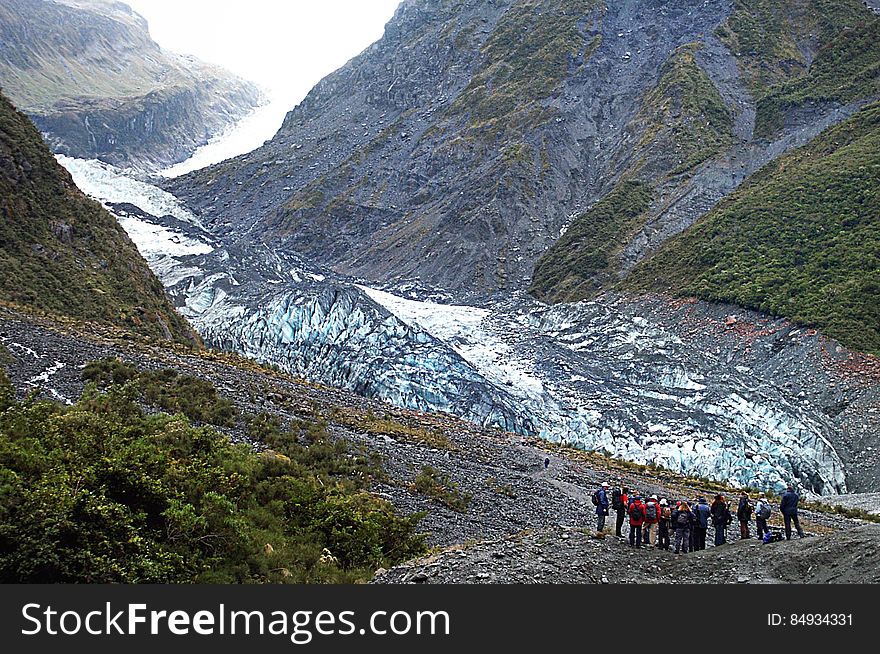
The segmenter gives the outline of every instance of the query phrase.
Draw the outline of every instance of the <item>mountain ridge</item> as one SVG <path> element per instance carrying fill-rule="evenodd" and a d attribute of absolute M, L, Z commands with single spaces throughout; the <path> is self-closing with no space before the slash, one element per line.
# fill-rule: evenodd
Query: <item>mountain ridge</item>
<path fill-rule="evenodd" d="M 152 172 L 186 159 L 197 148 L 252 111 L 264 98 L 257 87 L 218 67 L 162 50 L 151 38 L 146 20 L 122 3 L 105 0 L 66 0 L 58 3 L 45 0 L 7 0 L 0 9 L 0 83 L 9 97 L 34 120 L 55 152 L 85 159 L 97 158 L 117 166 Z"/>

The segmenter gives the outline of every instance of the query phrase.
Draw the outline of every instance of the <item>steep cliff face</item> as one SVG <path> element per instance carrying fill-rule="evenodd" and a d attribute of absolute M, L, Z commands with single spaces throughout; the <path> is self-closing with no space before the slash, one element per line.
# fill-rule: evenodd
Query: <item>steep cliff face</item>
<path fill-rule="evenodd" d="M 124 4 L 102 0 L 9 0 L 0 7 L 0 83 L 9 97 L 34 120 L 56 152 L 80 158 L 97 158 L 115 165 L 151 170 L 185 159 L 192 151 L 254 108 L 262 100 L 258 88 L 217 67 L 164 51 L 150 37 L 146 21 Z"/>
<path fill-rule="evenodd" d="M 124 231 L 109 213 L 77 189 L 68 173 L 58 164 L 29 119 L 15 110 L 10 102 L 0 93 L 0 269 L 0 299 L 86 320 L 112 324 L 158 339 L 189 343 L 197 340 L 190 327 L 170 304 L 161 285 Z"/>

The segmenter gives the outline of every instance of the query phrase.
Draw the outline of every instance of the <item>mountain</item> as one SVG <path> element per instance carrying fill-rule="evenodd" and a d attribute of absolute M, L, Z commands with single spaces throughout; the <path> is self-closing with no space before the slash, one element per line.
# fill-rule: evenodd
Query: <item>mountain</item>
<path fill-rule="evenodd" d="M 503 0 L 495 3 L 409 0 L 401 5 L 380 41 L 321 82 L 288 116 L 275 138 L 254 152 L 173 182 L 169 188 L 222 234 L 241 234 L 371 282 L 447 290 L 458 300 L 475 300 L 527 288 L 541 300 L 555 302 L 585 299 L 614 286 L 671 237 L 688 229 L 760 168 L 855 113 L 878 94 L 880 18 L 858 0 L 746 0 L 603 2 L 596 0 Z M 815 315 L 782 311 L 783 316 L 812 321 Z"/>
<path fill-rule="evenodd" d="M 755 308 L 768 313 L 791 316 L 796 322 L 812 325 L 859 350 L 880 354 L 880 186 L 880 104 L 874 104 L 820 135 L 809 144 L 767 165 L 687 232 L 667 242 L 624 281 L 624 286 L 688 295 Z"/>
<path fill-rule="evenodd" d="M 31 121 L 0 93 L 0 215 L 0 264 L 4 273 L 0 278 L 0 299 L 54 313 L 119 326 L 155 339 L 191 343 L 197 340 L 190 327 L 169 302 L 161 285 L 115 218 L 76 187 L 68 172 L 59 165 Z"/>
<path fill-rule="evenodd" d="M 97 158 L 115 165 L 151 171 L 186 159 L 195 149 L 251 111 L 262 100 L 260 91 L 252 84 L 198 60 L 164 51 L 151 39 L 146 21 L 123 3 L 103 0 L 6 0 L 0 7 L 0 84 L 14 103 L 34 120 L 55 152 L 79 158 Z"/>
<path fill-rule="evenodd" d="M 690 295 L 754 308 L 812 326 L 858 350 L 880 353 L 877 325 L 878 287 L 872 276 L 877 264 L 877 106 L 865 106 L 865 100 L 880 97 L 880 19 L 854 3 L 783 3 L 739 2 L 727 20 L 716 29 L 716 36 L 737 55 L 738 73 L 753 103 L 754 114 L 743 112 L 734 124 L 718 92 L 691 56 L 677 54 L 663 66 L 658 87 L 644 98 L 642 118 L 627 127 L 642 138 L 634 156 L 636 167 L 609 193 L 573 221 L 564 235 L 538 261 L 530 289 L 539 298 L 558 302 L 588 298 L 607 288 L 660 290 L 675 295 Z M 662 267 L 692 266 L 690 277 L 655 279 Z M 715 278 L 697 283 L 698 272 L 711 267 Z M 776 159 L 794 143 L 802 144 L 814 138 L 795 153 Z M 675 157 L 673 165 L 663 161 L 657 174 L 657 157 Z M 654 263 L 644 262 L 660 249 L 665 253 Z M 704 128 L 703 137 L 692 132 L 693 124 Z M 726 220 L 735 204 L 738 220 Z M 839 127 L 829 127 L 856 112 Z"/>

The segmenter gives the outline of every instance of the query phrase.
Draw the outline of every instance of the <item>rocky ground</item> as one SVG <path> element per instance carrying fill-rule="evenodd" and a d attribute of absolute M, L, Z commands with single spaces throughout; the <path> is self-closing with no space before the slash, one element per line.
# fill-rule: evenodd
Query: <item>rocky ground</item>
<path fill-rule="evenodd" d="M 496 430 L 484 430 L 450 416 L 407 411 L 347 392 L 297 381 L 250 362 L 211 352 L 196 354 L 123 338 L 119 333 L 93 330 L 86 335 L 76 327 L 28 319 L 10 310 L 0 309 L 0 341 L 6 349 L 5 366 L 22 395 L 31 390 L 64 402 L 77 398 L 82 391 L 81 368 L 89 361 L 114 355 L 145 368 L 169 367 L 210 380 L 245 413 L 270 412 L 286 420 L 325 417 L 331 434 L 357 441 L 383 456 L 387 478 L 374 489 L 406 514 L 424 512 L 421 524 L 436 552 L 431 558 L 379 575 L 379 582 L 429 581 L 434 582 L 696 582 L 847 581 L 855 578 L 880 580 L 875 551 L 880 543 L 880 527 L 830 514 L 804 511 L 803 522 L 810 537 L 801 542 L 762 546 L 755 541 L 741 542 L 681 558 L 657 550 L 634 551 L 615 537 L 593 538 L 594 512 L 588 496 L 601 481 L 625 484 L 645 493 L 677 498 L 713 495 L 720 487 L 659 470 L 652 470 Z M 427 465 L 449 476 L 456 492 L 467 499 L 465 510 L 454 510 L 415 490 L 413 480 Z M 441 434 L 443 438 L 426 443 L 396 430 L 370 427 L 364 416 L 372 416 L 425 433 Z M 241 431 L 232 428 L 230 437 L 243 438 Z M 706 566 L 689 565 L 693 561 L 704 561 Z"/>
<path fill-rule="evenodd" d="M 786 542 L 764 544 L 754 539 L 736 541 L 720 547 L 710 547 L 700 552 L 680 555 L 651 548 L 635 551 L 625 540 L 610 536 L 599 538 L 582 530 L 558 526 L 467 546 L 448 549 L 410 564 L 379 574 L 374 583 L 690 583 L 880 583 L 880 525 L 864 525 L 842 529 L 827 535 L 811 535 Z"/>
<path fill-rule="evenodd" d="M 821 502 L 834 506 L 838 506 L 850 509 L 860 509 L 876 515 L 880 515 L 880 493 L 855 493 L 851 494 L 836 496 L 822 496 Z"/>

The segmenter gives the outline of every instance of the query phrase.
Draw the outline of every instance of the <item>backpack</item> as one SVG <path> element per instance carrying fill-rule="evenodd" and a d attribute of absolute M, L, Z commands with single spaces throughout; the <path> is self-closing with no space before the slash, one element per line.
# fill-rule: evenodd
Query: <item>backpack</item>
<path fill-rule="evenodd" d="M 776 531 L 772 531 L 764 534 L 763 541 L 765 544 L 770 543 L 779 542 L 783 540 L 782 534 Z"/>
<path fill-rule="evenodd" d="M 763 502 L 760 504 L 760 508 L 757 513 L 758 517 L 763 520 L 768 520 L 771 514 L 771 508 L 768 502 Z"/>
<path fill-rule="evenodd" d="M 633 504 L 631 508 L 630 516 L 633 521 L 638 522 L 644 520 L 644 515 L 643 506 L 640 504 Z"/>
<path fill-rule="evenodd" d="M 690 519 L 687 511 L 679 511 L 676 521 L 676 525 L 683 528 L 689 526 L 690 522 Z"/>
<path fill-rule="evenodd" d="M 612 494 L 612 508 L 616 510 L 620 509 L 622 506 L 622 496 L 621 492 L 619 488 L 615 488 Z"/>
<path fill-rule="evenodd" d="M 658 519 L 658 511 L 656 503 L 651 502 L 646 505 L 646 517 L 649 521 L 653 522 Z"/>
<path fill-rule="evenodd" d="M 598 506 L 600 504 L 599 491 L 600 490 L 596 490 L 593 494 L 591 500 L 592 498 L 592 503 L 594 506 Z"/>

